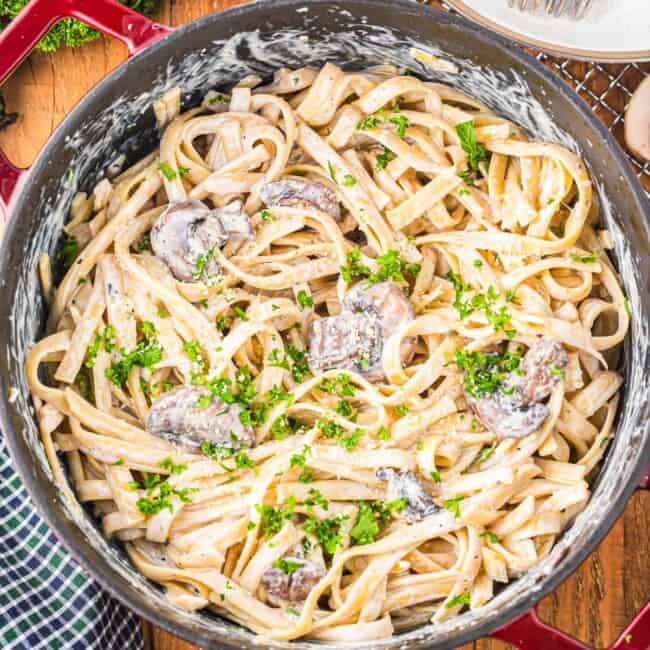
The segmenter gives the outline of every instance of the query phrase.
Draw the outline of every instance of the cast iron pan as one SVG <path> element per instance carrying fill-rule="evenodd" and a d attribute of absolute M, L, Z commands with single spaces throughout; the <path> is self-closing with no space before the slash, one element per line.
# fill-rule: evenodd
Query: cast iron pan
<path fill-rule="evenodd" d="M 58 128 L 27 174 L 13 167 L 3 156 L 0 160 L 0 193 L 11 214 L 0 254 L 0 419 L 14 461 L 38 509 L 72 554 L 108 591 L 145 618 L 190 641 L 209 648 L 256 648 L 261 644 L 248 630 L 208 614 L 187 614 L 168 603 L 156 587 L 134 572 L 120 547 L 103 538 L 89 513 L 65 497 L 54 485 L 40 445 L 23 374 L 25 348 L 42 333 L 45 313 L 36 276 L 36 262 L 39 252 L 54 252 L 71 198 L 79 190 L 90 191 L 114 157 L 124 152 L 131 162 L 155 148 L 158 136 L 150 104 L 165 89 L 178 84 L 184 89 L 184 109 L 194 105 L 208 88 L 226 88 L 250 71 L 266 75 L 279 66 L 321 65 L 328 59 L 351 68 L 390 61 L 410 65 L 416 74 L 430 79 L 440 75 L 407 59 L 413 42 L 447 55 L 457 61 L 461 74 L 445 76 L 444 81 L 461 86 L 520 124 L 549 129 L 543 136 L 567 143 L 565 133 L 573 135 L 601 191 L 601 216 L 615 236 L 617 258 L 634 318 L 624 357 L 625 387 L 615 438 L 593 489 L 593 498 L 546 559 L 520 579 L 511 583 L 484 607 L 440 624 L 402 633 L 390 640 L 362 644 L 364 648 L 448 649 L 490 633 L 530 650 L 587 647 L 538 621 L 532 607 L 580 564 L 613 525 L 642 475 L 650 457 L 649 407 L 646 378 L 650 370 L 648 336 L 650 321 L 648 205 L 617 144 L 578 96 L 539 64 L 506 41 L 456 17 L 404 0 L 348 0 L 340 4 L 327 0 L 266 0 L 206 17 L 174 31 L 145 19 L 112 0 L 32 0 L 22 20 L 17 20 L 0 36 L 0 81 L 8 75 L 50 25 L 63 15 L 74 16 L 126 42 L 132 57 L 89 93 Z M 622 634 L 615 647 L 640 650 L 650 648 L 650 606 Z M 293 644 L 263 641 L 264 647 L 333 648 L 338 645 L 300 641 Z M 12 386 L 19 390 L 16 400 L 7 397 Z M 485 77 L 476 74 L 478 66 L 486 66 Z"/>

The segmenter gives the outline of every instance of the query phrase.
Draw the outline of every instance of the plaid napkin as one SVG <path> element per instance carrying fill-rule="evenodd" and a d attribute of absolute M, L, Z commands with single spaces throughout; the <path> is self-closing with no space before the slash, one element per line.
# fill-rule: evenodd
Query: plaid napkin
<path fill-rule="evenodd" d="M 0 431 L 0 648 L 6 650 L 142 650 L 143 644 L 138 617 L 124 608 L 84 574 L 36 512 L 18 475 L 12 467 L 3 435 Z"/>

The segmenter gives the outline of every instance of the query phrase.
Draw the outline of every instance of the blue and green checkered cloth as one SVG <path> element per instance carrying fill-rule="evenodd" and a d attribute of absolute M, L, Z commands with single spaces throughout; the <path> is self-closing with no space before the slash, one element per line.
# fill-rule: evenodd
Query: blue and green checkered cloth
<path fill-rule="evenodd" d="M 142 650 L 143 644 L 138 617 L 120 605 L 84 574 L 37 513 L 18 475 L 12 466 L 4 438 L 0 431 L 0 649 L 6 650 Z"/>

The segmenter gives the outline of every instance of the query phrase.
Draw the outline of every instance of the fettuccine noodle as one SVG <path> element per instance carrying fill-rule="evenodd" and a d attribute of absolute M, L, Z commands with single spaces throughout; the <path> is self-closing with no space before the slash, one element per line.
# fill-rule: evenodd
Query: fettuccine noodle
<path fill-rule="evenodd" d="M 351 73 L 327 63 L 322 69 L 279 70 L 269 85 L 248 77 L 225 95 L 211 90 L 200 107 L 182 112 L 179 88 L 169 92 L 153 107 L 163 133 L 158 151 L 74 199 L 61 254 L 68 267 L 59 283 L 46 255 L 38 263 L 50 312 L 47 334 L 28 354 L 26 370 L 47 455 L 61 482 L 60 453 L 80 502 L 92 504 L 107 536 L 122 540 L 137 570 L 162 586 L 170 600 L 187 611 L 208 608 L 270 638 L 365 642 L 483 606 L 498 588 L 539 562 L 590 497 L 590 481 L 611 439 L 622 377 L 615 371 L 629 319 L 619 279 L 608 257 L 609 233 L 600 229 L 589 176 L 578 156 L 559 145 L 529 141 L 523 131 L 457 90 L 404 75 L 387 66 Z"/>

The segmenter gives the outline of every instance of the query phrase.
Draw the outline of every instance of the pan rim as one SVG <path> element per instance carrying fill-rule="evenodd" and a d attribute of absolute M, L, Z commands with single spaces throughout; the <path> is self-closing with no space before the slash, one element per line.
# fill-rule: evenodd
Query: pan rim
<path fill-rule="evenodd" d="M 212 633 L 202 633 L 199 629 L 176 623 L 152 606 L 145 606 L 139 601 L 130 603 L 122 586 L 123 580 L 113 572 L 107 575 L 94 570 L 89 552 L 96 550 L 88 543 L 80 543 L 71 535 L 59 533 L 63 526 L 77 527 L 61 510 L 51 511 L 49 499 L 29 480 L 31 476 L 26 459 L 20 452 L 18 434 L 11 423 L 5 383 L 1 376 L 3 397 L 0 401 L 0 421 L 12 459 L 38 511 L 74 558 L 114 597 L 143 618 L 194 643 L 211 647 L 217 642 L 223 647 L 243 647 L 240 639 L 216 638 Z M 379 4 L 394 10 L 398 6 L 413 14 L 442 21 L 478 38 L 488 45 L 500 49 L 508 48 L 508 52 L 523 66 L 533 70 L 560 93 L 601 139 L 618 165 L 618 170 L 632 192 L 640 213 L 646 215 L 645 232 L 647 238 L 650 210 L 638 182 L 625 158 L 624 153 L 603 124 L 580 97 L 535 59 L 518 49 L 514 50 L 506 39 L 466 20 L 407 0 L 351 0 L 355 7 L 367 7 L 369 12 Z M 647 432 L 640 448 L 642 452 L 629 481 L 620 491 L 617 498 L 601 519 L 598 531 L 591 533 L 579 549 L 569 554 L 556 573 L 546 577 L 541 588 L 516 599 L 512 604 L 484 619 L 480 619 L 442 639 L 430 642 L 438 649 L 451 648 L 489 633 L 520 615 L 549 593 L 579 566 L 601 541 L 623 510 L 644 469 L 643 458 L 650 455 L 650 437 Z M 176 39 L 209 23 L 234 21 L 240 15 L 261 13 L 309 5 L 337 5 L 330 0 L 314 0 L 298 2 L 294 0 L 261 0 L 256 3 L 237 7 L 204 17 L 178 28 L 171 34 L 119 66 L 96 85 L 75 107 L 56 129 L 37 158 L 29 174 L 29 178 L 39 177 L 51 153 L 56 153 L 69 130 L 69 125 L 81 116 L 97 97 L 118 81 L 120 77 L 147 57 L 153 57 Z M 16 224 L 15 217 L 8 224 L 0 252 L 0 270 L 4 270 L 9 246 L 14 239 Z M 12 215 L 19 214 L 26 198 L 25 185 L 13 203 Z M 404 643 L 403 634 L 390 639 L 395 643 Z M 426 641 L 418 639 L 412 647 L 423 648 Z M 260 647 L 253 642 L 246 640 L 246 647 Z M 296 647 L 318 647 L 311 644 Z M 426 630 L 430 626 L 423 626 L 417 630 Z M 349 647 L 363 647 L 356 644 Z"/>

